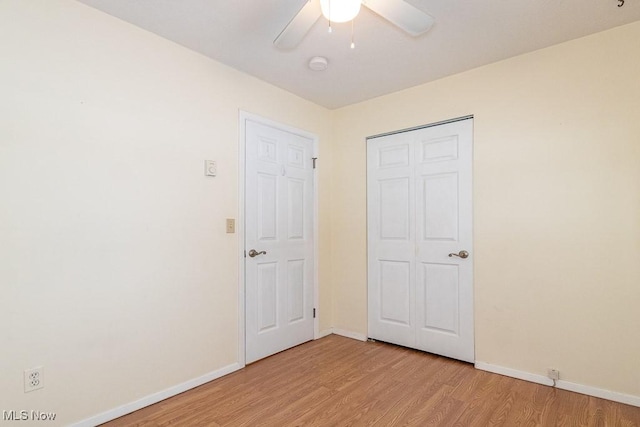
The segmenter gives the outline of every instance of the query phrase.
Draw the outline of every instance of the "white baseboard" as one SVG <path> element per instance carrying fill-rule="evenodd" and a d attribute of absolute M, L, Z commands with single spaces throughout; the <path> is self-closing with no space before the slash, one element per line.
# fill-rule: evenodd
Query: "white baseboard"
<path fill-rule="evenodd" d="M 318 336 L 314 339 L 318 339 L 323 338 L 334 333 L 333 330 L 333 328 L 329 328 L 319 332 Z"/>
<path fill-rule="evenodd" d="M 545 376 L 503 367 L 482 362 L 476 361 L 475 366 L 477 369 L 494 373 L 514 378 L 536 383 L 549 386 L 553 386 L 553 381 Z"/>
<path fill-rule="evenodd" d="M 72 427 L 93 427 L 120 417 L 174 396 L 241 369 L 243 365 L 235 363 L 162 391 L 150 395 L 138 400 L 110 410 L 70 425 Z M 640 397 L 561 380 L 555 383 L 557 388 L 635 406 L 640 408 Z M 549 386 L 553 386 L 553 381 L 544 376 L 478 361 L 474 363 L 477 369 Z M 368 338 L 362 334 L 335 328 L 331 328 L 320 332 L 319 338 L 334 334 L 365 342 Z"/>
<path fill-rule="evenodd" d="M 367 337 L 366 335 L 350 331 L 340 329 L 336 328 L 332 328 L 332 333 L 338 335 L 349 338 L 361 341 L 367 341 Z"/>
<path fill-rule="evenodd" d="M 557 388 L 575 392 L 588 395 L 613 401 L 630 405 L 640 407 L 640 396 L 636 396 L 612 391 L 570 382 L 563 380 L 556 381 Z"/>
<path fill-rule="evenodd" d="M 640 396 L 630 395 L 590 386 L 578 384 L 563 380 L 558 380 L 556 383 L 556 388 L 579 393 L 630 405 L 640 407 Z M 474 366 L 478 369 L 519 379 L 549 386 L 553 386 L 553 381 L 545 376 L 503 367 L 482 362 L 476 362 Z"/>
<path fill-rule="evenodd" d="M 93 427 L 115 419 L 179 394 L 236 371 L 244 367 L 239 363 L 235 363 L 212 372 L 162 391 L 150 395 L 133 402 L 118 407 L 75 423 L 70 427 Z M 366 341 L 366 336 L 356 333 L 339 329 L 331 328 L 319 332 L 317 339 L 322 338 L 329 335 L 334 334 L 362 341 Z"/>
<path fill-rule="evenodd" d="M 184 392 L 231 373 L 244 367 L 238 363 L 234 363 L 217 370 L 175 386 L 160 392 L 155 393 L 135 401 L 110 410 L 78 422 L 71 425 L 71 427 L 93 427 L 133 412 Z"/>

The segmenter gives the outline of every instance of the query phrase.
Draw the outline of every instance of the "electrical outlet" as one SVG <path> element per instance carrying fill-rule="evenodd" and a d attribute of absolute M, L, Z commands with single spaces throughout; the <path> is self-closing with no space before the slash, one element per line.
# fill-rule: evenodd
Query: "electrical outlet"
<path fill-rule="evenodd" d="M 547 372 L 547 377 L 555 381 L 560 379 L 560 375 L 558 370 L 551 368 L 549 368 Z"/>
<path fill-rule="evenodd" d="M 43 379 L 43 367 L 41 366 L 39 367 L 32 368 L 24 371 L 24 391 L 25 393 L 40 389 L 44 387 Z"/>

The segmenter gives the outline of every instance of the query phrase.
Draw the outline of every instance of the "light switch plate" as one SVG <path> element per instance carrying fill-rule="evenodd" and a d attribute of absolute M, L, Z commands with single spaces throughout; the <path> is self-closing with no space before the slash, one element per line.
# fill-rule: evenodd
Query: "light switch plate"
<path fill-rule="evenodd" d="M 226 219 L 226 232 L 229 233 L 235 233 L 235 219 L 231 218 L 227 218 L 229 219 Z"/>
<path fill-rule="evenodd" d="M 216 176 L 217 172 L 217 168 L 216 161 L 210 160 L 205 160 L 205 176 Z"/>

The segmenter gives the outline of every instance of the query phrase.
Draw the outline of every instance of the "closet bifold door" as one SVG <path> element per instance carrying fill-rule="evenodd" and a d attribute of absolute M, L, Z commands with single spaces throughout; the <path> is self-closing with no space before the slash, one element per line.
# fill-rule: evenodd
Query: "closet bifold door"
<path fill-rule="evenodd" d="M 368 283 L 369 338 L 414 348 L 470 362 L 474 362 L 473 311 L 472 188 L 472 146 L 473 124 L 472 118 L 368 139 L 367 144 Z"/>
<path fill-rule="evenodd" d="M 369 338 L 415 348 L 416 343 L 415 328 L 415 211 L 415 172 L 414 161 L 415 153 L 411 135 L 407 133 L 400 133 L 367 141 L 368 264 Z"/>

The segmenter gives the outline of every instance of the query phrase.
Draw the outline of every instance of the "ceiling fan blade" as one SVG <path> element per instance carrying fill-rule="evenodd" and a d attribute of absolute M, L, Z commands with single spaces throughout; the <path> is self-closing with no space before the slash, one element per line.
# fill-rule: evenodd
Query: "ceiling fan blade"
<path fill-rule="evenodd" d="M 413 36 L 417 36 L 429 30 L 435 21 L 433 17 L 403 0 L 362 0 L 362 4 L 370 9 L 377 14 L 386 19 L 400 28 Z"/>
<path fill-rule="evenodd" d="M 274 45 L 280 49 L 286 50 L 295 48 L 302 40 L 306 34 L 322 14 L 319 0 L 308 0 L 300 10 L 287 25 L 274 41 Z"/>

